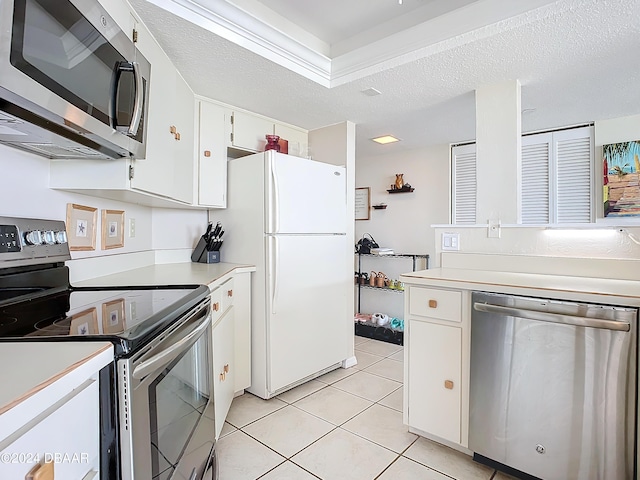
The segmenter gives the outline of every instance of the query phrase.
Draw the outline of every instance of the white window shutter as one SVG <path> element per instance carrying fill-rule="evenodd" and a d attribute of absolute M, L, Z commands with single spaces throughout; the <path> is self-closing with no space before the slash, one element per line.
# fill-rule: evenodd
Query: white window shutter
<path fill-rule="evenodd" d="M 476 149 L 475 145 L 452 146 L 452 159 L 453 165 L 452 172 L 453 176 L 452 187 L 452 222 L 455 224 L 476 224 Z"/>
<path fill-rule="evenodd" d="M 551 196 L 550 163 L 552 140 L 552 134 L 540 134 L 542 135 L 525 136 L 522 140 L 522 155 L 521 160 L 522 164 L 521 183 L 521 224 L 546 224 L 550 222 L 550 200 Z"/>
<path fill-rule="evenodd" d="M 590 126 L 582 129 L 577 129 L 554 133 L 554 140 L 556 148 L 557 188 L 557 223 L 588 223 L 592 221 L 593 169 L 593 144 Z"/>

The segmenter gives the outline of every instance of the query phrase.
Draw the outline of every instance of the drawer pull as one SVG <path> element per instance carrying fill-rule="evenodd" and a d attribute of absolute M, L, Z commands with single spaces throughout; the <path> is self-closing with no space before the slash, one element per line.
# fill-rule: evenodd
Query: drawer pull
<path fill-rule="evenodd" d="M 218 311 L 220 307 L 219 302 L 215 302 L 212 306 L 212 308 L 214 311 Z"/>
<path fill-rule="evenodd" d="M 233 295 L 233 290 L 228 290 L 227 295 L 229 296 L 227 297 L 232 297 Z"/>
<path fill-rule="evenodd" d="M 179 141 L 181 138 L 180 134 L 181 133 L 177 132 L 175 134 L 175 140 Z"/>
<path fill-rule="evenodd" d="M 225 381 L 226 377 L 226 373 L 223 372 L 219 374 L 220 381 Z"/>
<path fill-rule="evenodd" d="M 38 464 L 29 471 L 25 477 L 26 480 L 54 480 L 54 462 L 52 461 L 42 464 Z"/>
<path fill-rule="evenodd" d="M 211 152 L 209 150 L 205 150 L 204 152 L 204 156 L 206 157 L 210 157 L 211 156 Z"/>
<path fill-rule="evenodd" d="M 176 126 L 170 126 L 170 133 L 175 135 L 177 133 L 177 129 Z"/>
<path fill-rule="evenodd" d="M 450 380 L 445 380 L 444 385 L 446 389 L 452 390 L 454 387 L 454 382 Z"/>
<path fill-rule="evenodd" d="M 437 308 L 437 300 L 429 300 L 428 304 L 430 308 Z"/>
<path fill-rule="evenodd" d="M 223 368 L 224 372 L 227 373 L 229 372 L 229 364 L 226 364 Z"/>

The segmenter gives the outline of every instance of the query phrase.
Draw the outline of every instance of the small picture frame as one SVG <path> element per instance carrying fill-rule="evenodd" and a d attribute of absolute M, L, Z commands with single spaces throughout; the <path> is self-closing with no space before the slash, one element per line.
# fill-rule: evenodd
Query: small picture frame
<path fill-rule="evenodd" d="M 370 202 L 370 187 L 359 187 L 355 189 L 355 220 L 370 220 L 370 211 L 371 207 Z"/>
<path fill-rule="evenodd" d="M 103 333 L 108 334 L 114 334 L 123 332 L 125 323 L 125 299 L 118 299 L 113 301 L 107 302 L 102 304 L 102 321 Z"/>
<path fill-rule="evenodd" d="M 86 251 L 95 250 L 96 244 L 97 208 L 76 204 L 67 204 L 66 221 L 66 225 L 69 248 L 72 251 Z"/>
<path fill-rule="evenodd" d="M 71 316 L 70 329 L 69 335 L 77 335 L 81 336 L 98 334 L 99 332 L 98 328 L 97 311 L 95 307 L 91 308 L 80 312 Z"/>
<path fill-rule="evenodd" d="M 124 247 L 124 211 L 118 210 L 102 210 L 102 245 L 101 247 L 103 250 L 108 249 Z"/>

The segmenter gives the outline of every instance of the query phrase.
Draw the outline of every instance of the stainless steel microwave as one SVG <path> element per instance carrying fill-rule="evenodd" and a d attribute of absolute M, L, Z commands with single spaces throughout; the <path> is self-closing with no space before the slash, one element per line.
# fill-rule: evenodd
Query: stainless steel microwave
<path fill-rule="evenodd" d="M 144 158 L 145 154 L 148 97 L 151 66 L 135 47 L 134 43 L 95 0 L 0 0 L 0 142 L 52 158 L 92 158 L 101 159 L 127 157 Z"/>

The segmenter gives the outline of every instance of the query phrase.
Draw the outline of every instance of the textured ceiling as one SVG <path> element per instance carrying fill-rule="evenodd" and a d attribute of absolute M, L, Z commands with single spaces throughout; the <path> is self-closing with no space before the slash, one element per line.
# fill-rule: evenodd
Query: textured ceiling
<path fill-rule="evenodd" d="M 522 83 L 522 108 L 536 110 L 523 116 L 522 129 L 526 132 L 640 113 L 640 69 L 637 64 L 640 47 L 640 2 L 636 0 L 562 0 L 554 3 L 552 9 L 540 9 L 512 28 L 505 24 L 471 33 L 462 41 L 443 43 L 426 56 L 329 89 L 142 0 L 132 0 L 133 6 L 195 92 L 254 112 L 309 129 L 349 120 L 357 124 L 357 158 L 436 144 L 472 140 L 475 136 L 475 88 L 516 78 Z M 404 140 L 395 144 L 380 146 L 370 141 L 372 137 L 389 133 Z M 382 95 L 370 97 L 360 92 L 370 87 L 380 90 Z"/>

